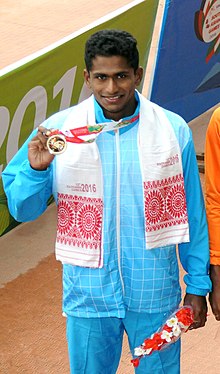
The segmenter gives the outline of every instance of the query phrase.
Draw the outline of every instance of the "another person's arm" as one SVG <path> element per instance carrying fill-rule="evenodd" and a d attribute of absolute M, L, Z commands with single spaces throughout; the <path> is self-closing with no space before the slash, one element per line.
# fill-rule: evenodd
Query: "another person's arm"
<path fill-rule="evenodd" d="M 205 171 L 206 193 L 206 206 L 208 223 L 209 235 L 210 259 L 210 275 L 213 286 L 212 292 L 210 294 L 210 302 L 213 313 L 215 316 L 216 320 L 220 320 L 220 178 L 220 107 L 214 111 L 209 124 L 206 135 L 205 158 Z"/>

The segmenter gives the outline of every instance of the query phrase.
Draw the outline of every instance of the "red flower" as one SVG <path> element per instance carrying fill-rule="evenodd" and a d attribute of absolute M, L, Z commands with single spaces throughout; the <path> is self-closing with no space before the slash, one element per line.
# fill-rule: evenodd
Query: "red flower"
<path fill-rule="evenodd" d="M 161 333 L 155 333 L 152 338 L 146 339 L 143 344 L 143 348 L 145 349 L 149 349 L 151 348 L 153 350 L 159 350 L 164 341 L 161 337 Z"/>
<path fill-rule="evenodd" d="M 132 359 L 131 362 L 132 363 L 134 367 L 138 367 L 139 365 L 139 363 L 140 359 L 138 358 L 134 358 L 136 359 Z"/>
<path fill-rule="evenodd" d="M 154 341 L 153 340 L 149 338 L 149 339 L 144 340 L 143 347 L 143 349 L 148 349 L 153 348 L 154 344 Z"/>
<path fill-rule="evenodd" d="M 158 351 L 173 343 L 177 341 L 182 333 L 187 331 L 187 328 L 192 324 L 193 320 L 193 311 L 191 307 L 183 306 L 174 313 L 169 317 L 164 325 L 162 325 L 160 329 L 156 332 L 149 338 L 145 339 L 141 346 L 135 348 L 135 355 L 139 356 L 131 361 L 134 367 L 138 367 L 140 359 L 142 359 L 145 355 L 149 355 L 155 351 Z"/>
<path fill-rule="evenodd" d="M 165 324 L 162 329 L 162 330 L 166 330 L 167 332 L 171 332 L 172 331 L 172 327 L 169 326 Z"/>
<path fill-rule="evenodd" d="M 185 326 L 190 326 L 193 322 L 193 313 L 191 309 L 186 307 L 183 307 L 183 308 L 176 312 L 176 317 L 177 317 L 179 322 L 183 324 Z"/>

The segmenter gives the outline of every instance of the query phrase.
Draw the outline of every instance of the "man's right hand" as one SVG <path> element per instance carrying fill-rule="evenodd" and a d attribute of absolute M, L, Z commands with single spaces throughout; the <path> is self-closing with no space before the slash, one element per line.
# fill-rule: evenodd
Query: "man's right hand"
<path fill-rule="evenodd" d="M 220 321 L 220 265 L 210 265 L 210 276 L 212 283 L 212 291 L 209 295 L 209 299 L 212 310 L 213 313 L 217 321 Z"/>
<path fill-rule="evenodd" d="M 33 169 L 41 171 L 42 170 L 46 170 L 55 157 L 54 155 L 50 154 L 46 145 L 48 137 L 50 134 L 52 130 L 47 130 L 49 129 L 42 127 L 44 126 L 38 126 L 38 131 L 36 136 L 32 138 L 28 145 L 28 157 L 30 164 Z"/>

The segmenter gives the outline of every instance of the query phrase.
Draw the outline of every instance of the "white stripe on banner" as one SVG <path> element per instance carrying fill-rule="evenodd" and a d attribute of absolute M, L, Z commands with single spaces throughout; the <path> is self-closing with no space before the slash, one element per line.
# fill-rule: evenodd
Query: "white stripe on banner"
<path fill-rule="evenodd" d="M 37 58 L 48 52 L 49 52 L 63 44 L 82 34 L 95 27 L 96 27 L 101 24 L 108 21 L 117 16 L 121 14 L 135 6 L 147 0 L 136 0 L 104 16 L 84 27 L 75 32 L 48 46 L 28 56 L 27 56 L 20 60 L 0 70 L 0 77 L 8 73 Z"/>

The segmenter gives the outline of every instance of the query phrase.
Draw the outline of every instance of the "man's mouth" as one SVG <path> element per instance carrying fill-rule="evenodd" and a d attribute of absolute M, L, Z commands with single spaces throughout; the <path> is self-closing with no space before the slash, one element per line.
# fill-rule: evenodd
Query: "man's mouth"
<path fill-rule="evenodd" d="M 117 95 L 113 96 L 103 96 L 103 99 L 109 102 L 114 102 L 119 100 L 122 96 L 123 95 Z"/>

